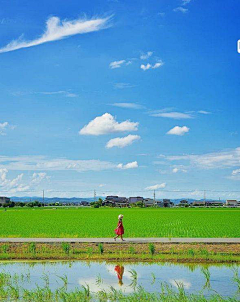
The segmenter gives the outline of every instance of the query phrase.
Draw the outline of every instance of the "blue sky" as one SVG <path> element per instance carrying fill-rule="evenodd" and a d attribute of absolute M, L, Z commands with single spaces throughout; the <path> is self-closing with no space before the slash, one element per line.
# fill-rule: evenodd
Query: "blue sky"
<path fill-rule="evenodd" d="M 154 188 L 158 198 L 169 197 L 202 198 L 205 189 L 209 198 L 239 198 L 240 166 L 239 115 L 239 71 L 240 55 L 236 49 L 239 36 L 240 20 L 238 15 L 240 4 L 235 1 L 164 0 L 128 1 L 119 0 L 79 1 L 4 1 L 0 1 L 0 140 L 1 144 L 0 159 L 0 194 L 24 196 L 39 195 L 44 188 L 46 196 L 92 196 L 94 188 L 99 196 L 112 194 L 152 196 Z"/>

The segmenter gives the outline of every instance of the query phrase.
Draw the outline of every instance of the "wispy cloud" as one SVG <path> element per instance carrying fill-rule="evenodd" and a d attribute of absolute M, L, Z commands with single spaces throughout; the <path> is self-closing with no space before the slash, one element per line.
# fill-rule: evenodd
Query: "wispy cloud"
<path fill-rule="evenodd" d="M 169 135 L 173 135 L 182 136 L 187 133 L 189 132 L 190 128 L 189 128 L 185 126 L 181 127 L 179 126 L 175 126 L 175 127 L 168 131 L 167 134 Z"/>
<path fill-rule="evenodd" d="M 129 83 L 115 83 L 114 86 L 114 88 L 119 89 L 132 88 L 136 86 Z"/>
<path fill-rule="evenodd" d="M 151 57 L 153 53 L 152 51 L 148 51 L 148 52 L 141 55 L 140 58 L 141 60 L 145 60 Z"/>
<path fill-rule="evenodd" d="M 234 167 L 239 167 L 240 165 L 240 147 L 237 147 L 239 148 L 229 150 L 203 154 L 197 155 L 187 155 L 167 156 L 161 155 L 161 158 L 165 158 L 169 161 L 189 161 L 190 165 L 201 169 L 218 169 Z M 238 169 L 236 169 L 234 173 L 238 173 Z"/>
<path fill-rule="evenodd" d="M 140 68 L 144 71 L 151 69 L 156 69 L 163 66 L 164 64 L 164 62 L 162 61 L 158 61 L 157 63 L 153 64 L 147 63 L 146 65 L 142 64 L 141 63 Z"/>
<path fill-rule="evenodd" d="M 49 18 L 46 22 L 46 28 L 44 32 L 40 38 L 35 39 L 31 41 L 23 41 L 22 36 L 16 40 L 12 41 L 4 47 L 0 48 L 0 53 L 2 53 L 17 50 L 19 49 L 31 47 L 50 42 L 63 39 L 74 35 L 81 34 L 98 31 L 102 29 L 106 28 L 110 26 L 110 21 L 109 23 L 111 17 L 102 18 L 82 19 L 70 20 L 72 21 L 62 20 L 62 21 L 57 17 L 54 16 Z"/>
<path fill-rule="evenodd" d="M 190 0 L 182 0 L 182 5 L 186 5 L 190 3 L 192 1 Z"/>
<path fill-rule="evenodd" d="M 208 115 L 212 113 L 204 110 L 199 110 L 198 113 L 206 115 Z"/>
<path fill-rule="evenodd" d="M 188 9 L 180 6 L 181 7 L 174 8 L 173 10 L 174 12 L 178 12 L 187 13 L 188 11 Z"/>
<path fill-rule="evenodd" d="M 109 66 L 111 69 L 121 68 L 120 67 L 127 61 L 123 60 L 118 60 L 120 61 L 115 61 L 110 63 Z"/>
<path fill-rule="evenodd" d="M 112 103 L 114 104 L 110 104 L 113 106 L 122 108 L 131 109 L 142 109 L 145 107 L 141 105 L 136 103 Z"/>
<path fill-rule="evenodd" d="M 51 95 L 64 95 L 62 96 L 73 98 L 79 96 L 75 93 L 73 93 L 69 91 L 63 91 L 59 90 L 61 91 L 51 91 L 39 92 L 36 94 Z"/>
<path fill-rule="evenodd" d="M 162 184 L 158 184 L 146 187 L 145 190 L 151 191 L 156 190 L 162 189 L 166 187 L 166 183 L 160 183 Z"/>
<path fill-rule="evenodd" d="M 119 137 L 112 139 L 107 142 L 106 147 L 107 149 L 115 147 L 122 148 L 123 148 L 130 145 L 135 141 L 139 140 L 140 138 L 140 136 L 136 135 L 131 135 L 131 134 L 125 137 Z"/>
<path fill-rule="evenodd" d="M 156 113 L 152 113 L 151 116 L 158 117 L 170 118 L 175 119 L 191 119 L 193 118 L 192 114 L 179 112 L 160 112 Z"/>
<path fill-rule="evenodd" d="M 80 130 L 79 133 L 81 135 L 101 135 L 119 132 L 133 131 L 137 131 L 138 129 L 138 124 L 140 124 L 136 122 L 132 122 L 128 120 L 125 121 L 120 123 L 116 121 L 114 117 L 110 114 L 106 113 L 101 116 L 97 117 L 91 121 Z"/>
<path fill-rule="evenodd" d="M 135 162 L 131 162 L 124 165 L 125 164 L 121 164 L 123 163 L 117 165 L 117 168 L 122 170 L 131 169 L 138 168 L 138 164 L 137 161 L 133 161 Z"/>

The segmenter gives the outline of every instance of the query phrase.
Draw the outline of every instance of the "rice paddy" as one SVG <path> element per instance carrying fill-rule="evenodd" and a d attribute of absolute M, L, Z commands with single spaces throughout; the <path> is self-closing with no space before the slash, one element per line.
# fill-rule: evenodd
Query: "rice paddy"
<path fill-rule="evenodd" d="M 240 237 L 240 209 L 220 209 L 208 208 L 204 209 L 200 208 L 194 209 L 178 209 L 134 208 L 130 209 L 102 208 L 98 209 L 88 208 L 48 208 L 41 209 L 37 208 L 29 209 L 21 209 L 16 208 L 4 210 L 0 209 L 0 237 L 80 237 L 84 238 L 91 237 L 113 237 L 117 222 L 117 217 L 121 212 L 124 216 L 125 237 L 165 237 L 169 238 L 178 237 Z"/>

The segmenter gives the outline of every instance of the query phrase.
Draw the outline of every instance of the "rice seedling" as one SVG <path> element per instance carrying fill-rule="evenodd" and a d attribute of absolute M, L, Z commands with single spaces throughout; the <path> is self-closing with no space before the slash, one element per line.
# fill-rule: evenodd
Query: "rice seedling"
<path fill-rule="evenodd" d="M 149 251 L 152 256 L 155 254 L 155 245 L 152 243 L 150 243 L 149 246 Z"/>
<path fill-rule="evenodd" d="M 102 243 L 99 243 L 98 246 L 99 253 L 102 255 L 104 251 L 104 248 Z"/>
<path fill-rule="evenodd" d="M 70 251 L 70 244 L 65 242 L 62 243 L 62 248 L 65 254 L 69 255 Z"/>
<path fill-rule="evenodd" d="M 31 244 L 30 242 L 28 248 L 30 253 L 35 254 L 36 252 L 36 243 L 35 242 L 31 242 Z"/>
<path fill-rule="evenodd" d="M 124 216 L 124 225 L 127 237 L 164 237 L 168 238 L 181 237 L 239 237 L 240 221 L 239 217 L 240 209 L 224 209 L 206 208 L 202 209 L 186 208 L 175 208 L 171 209 L 157 208 L 146 208 L 142 209 L 136 208 L 125 209 L 125 208 L 120 210 Z M 95 237 L 99 238 L 104 237 L 112 237 L 117 217 L 119 213 L 119 209 L 111 208 L 101 208 L 97 209 L 91 208 L 80 208 L 82 209 L 71 208 L 67 209 L 63 207 L 54 212 L 46 208 L 36 209 L 27 208 L 17 209 L 9 209 L 1 217 L 1 223 L 5 227 L 0 229 L 0 237 L 84 237 Z M 101 230 L 97 227 L 101 223 Z M 67 226 L 63 231 L 63 225 Z M 29 229 L 29 225 L 34 226 Z"/>

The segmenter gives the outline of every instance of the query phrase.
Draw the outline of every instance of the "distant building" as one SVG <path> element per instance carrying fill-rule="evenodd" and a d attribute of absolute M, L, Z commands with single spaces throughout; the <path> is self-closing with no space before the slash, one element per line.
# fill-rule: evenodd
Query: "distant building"
<path fill-rule="evenodd" d="M 145 198 L 143 201 L 143 202 L 146 207 L 150 207 L 154 205 L 155 203 L 154 199 L 149 198 Z"/>
<path fill-rule="evenodd" d="M 238 205 L 238 201 L 236 200 L 227 200 L 226 202 L 226 206 L 233 207 L 237 207 Z"/>
<path fill-rule="evenodd" d="M 81 200 L 80 205 L 85 206 L 89 206 L 89 202 L 87 201 L 82 201 Z"/>
<path fill-rule="evenodd" d="M 224 203 L 220 201 L 206 201 L 206 206 L 219 206 L 217 207 L 222 206 L 223 206 Z"/>
<path fill-rule="evenodd" d="M 10 201 L 10 198 L 2 196 L 0 196 L 0 204 L 2 205 L 10 203 L 11 199 Z"/>
<path fill-rule="evenodd" d="M 163 207 L 171 207 L 174 205 L 173 201 L 172 203 L 170 199 L 163 199 Z"/>
<path fill-rule="evenodd" d="M 129 204 L 132 204 L 138 202 L 144 202 L 144 198 L 139 196 L 135 197 L 129 197 L 128 202 L 129 200 Z"/>
<path fill-rule="evenodd" d="M 127 207 L 128 205 L 128 199 L 126 197 L 112 196 L 107 196 L 105 200 L 103 201 L 103 205 L 117 207 Z"/>
<path fill-rule="evenodd" d="M 179 206 L 184 207 L 189 205 L 189 202 L 186 200 L 181 200 L 179 204 Z"/>

